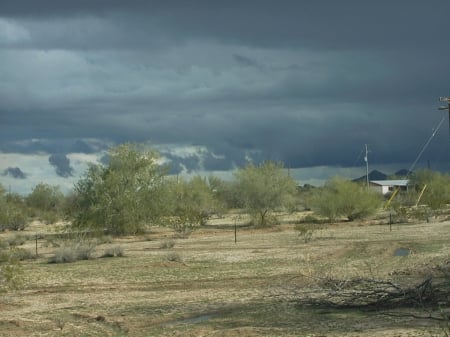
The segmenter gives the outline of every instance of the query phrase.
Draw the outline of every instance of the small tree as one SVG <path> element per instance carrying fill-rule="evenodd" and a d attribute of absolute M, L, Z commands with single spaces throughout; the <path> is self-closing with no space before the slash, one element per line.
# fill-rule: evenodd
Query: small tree
<path fill-rule="evenodd" d="M 255 217 L 259 225 L 267 225 L 268 216 L 272 212 L 277 210 L 289 208 L 294 202 L 297 191 L 297 185 L 295 181 L 283 171 L 283 164 L 270 161 L 266 161 L 259 165 L 250 164 L 236 172 L 235 177 L 234 193 L 243 206 Z"/>
<path fill-rule="evenodd" d="M 16 194 L 7 194 L 5 189 L 0 184 L 0 230 L 22 230 L 25 228 L 27 221 L 27 210 L 22 197 Z"/>
<path fill-rule="evenodd" d="M 438 172 L 434 172 L 430 170 L 423 170 L 415 173 L 412 178 L 412 185 L 416 186 L 416 188 L 419 192 L 426 184 L 427 186 L 420 201 L 421 203 L 429 206 L 433 210 L 437 210 L 450 203 L 450 175 Z"/>
<path fill-rule="evenodd" d="M 23 270 L 18 257 L 17 250 L 13 248 L 11 249 L 4 249 L 5 245 L 4 242 L 0 242 L 0 293 L 7 292 L 18 288 L 22 285 L 23 281 Z"/>
<path fill-rule="evenodd" d="M 356 183 L 337 177 L 335 177 L 326 183 L 324 187 L 314 192 L 311 201 L 311 208 L 318 214 L 327 217 L 330 222 L 334 222 L 338 216 L 345 216 L 350 221 L 361 219 L 374 214 L 381 204 L 382 200 L 380 195 L 373 191 L 368 190 L 364 187 Z"/>
<path fill-rule="evenodd" d="M 91 165 L 85 175 L 75 185 L 76 196 L 73 227 L 95 230 L 106 231 L 116 235 L 136 233 L 142 231 L 144 226 L 149 222 L 156 221 L 162 213 L 162 191 L 165 169 L 157 162 L 159 155 L 154 151 L 146 147 L 135 144 L 126 144 L 110 149 L 109 154 L 109 163 L 105 166 Z"/>
<path fill-rule="evenodd" d="M 34 214 L 38 216 L 47 223 L 51 223 L 55 222 L 58 218 L 62 216 L 62 206 L 64 203 L 64 194 L 60 190 L 59 186 L 52 186 L 48 184 L 44 183 L 40 183 L 35 186 L 30 194 L 26 198 L 26 203 L 28 207 L 32 209 Z"/>
<path fill-rule="evenodd" d="M 205 224 L 211 214 L 217 211 L 218 207 L 218 203 L 213 196 L 213 192 L 207 182 L 198 175 L 189 181 L 177 178 L 168 180 L 165 185 L 166 191 L 166 205 L 169 205 L 168 214 L 168 218 L 171 226 L 177 232 L 186 234 L 201 225 Z"/>

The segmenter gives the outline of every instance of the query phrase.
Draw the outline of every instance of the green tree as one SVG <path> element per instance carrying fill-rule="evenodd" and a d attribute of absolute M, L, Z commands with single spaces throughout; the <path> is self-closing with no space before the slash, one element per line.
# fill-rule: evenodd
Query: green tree
<path fill-rule="evenodd" d="M 364 186 L 344 179 L 339 177 L 335 177 L 326 183 L 324 187 L 315 191 L 311 200 L 311 208 L 318 214 L 327 217 L 330 222 L 334 222 L 338 216 L 345 216 L 350 221 L 367 217 L 375 213 L 381 204 L 382 200 L 381 196 L 374 191 L 368 190 Z"/>
<path fill-rule="evenodd" d="M 259 225 L 267 225 L 271 214 L 277 210 L 288 209 L 292 207 L 297 193 L 297 185 L 294 179 L 293 179 L 284 172 L 282 163 L 277 163 L 270 161 L 266 161 L 259 165 L 250 164 L 235 173 L 235 179 L 234 192 L 240 203 L 255 219 Z"/>
<path fill-rule="evenodd" d="M 142 231 L 147 223 L 157 221 L 163 212 L 163 205 L 162 190 L 166 169 L 158 163 L 159 154 L 143 145 L 135 144 L 125 144 L 110 149 L 108 156 L 109 163 L 105 166 L 97 165 L 91 165 L 83 177 L 75 184 L 75 205 L 73 227 L 78 228 L 105 231 L 115 235 L 132 234 Z"/>
<path fill-rule="evenodd" d="M 22 197 L 16 194 L 7 193 L 4 187 L 0 184 L 0 230 L 22 230 L 26 227 L 27 219 L 27 209 L 25 205 L 24 201 Z"/>
<path fill-rule="evenodd" d="M 205 224 L 212 213 L 216 213 L 219 207 L 219 203 L 215 200 L 213 191 L 206 180 L 197 176 L 188 181 L 179 178 L 167 180 L 165 187 L 166 189 L 166 205 L 169 205 L 169 209 L 166 210 L 171 227 L 177 232 L 187 234 L 197 227 Z"/>
<path fill-rule="evenodd" d="M 0 293 L 8 292 L 9 290 L 18 289 L 22 285 L 24 278 L 23 269 L 20 263 L 16 253 L 16 249 L 9 249 L 0 251 Z"/>
<path fill-rule="evenodd" d="M 58 186 L 52 186 L 48 184 L 44 183 L 40 183 L 35 186 L 30 194 L 25 199 L 27 206 L 31 209 L 31 213 L 39 217 L 47 223 L 53 223 L 62 217 L 64 200 L 65 197 Z"/>
<path fill-rule="evenodd" d="M 426 185 L 426 187 L 419 203 L 429 206 L 433 210 L 437 210 L 450 203 L 450 175 L 432 171 L 430 170 L 422 170 L 415 173 L 412 178 L 412 185 L 416 187 L 416 194 Z"/>
<path fill-rule="evenodd" d="M 52 186 L 48 184 L 44 183 L 40 183 L 35 186 L 30 194 L 26 198 L 26 202 L 28 206 L 41 210 L 46 211 L 53 211 L 57 212 L 64 201 L 64 194 L 60 190 L 59 186 Z"/>

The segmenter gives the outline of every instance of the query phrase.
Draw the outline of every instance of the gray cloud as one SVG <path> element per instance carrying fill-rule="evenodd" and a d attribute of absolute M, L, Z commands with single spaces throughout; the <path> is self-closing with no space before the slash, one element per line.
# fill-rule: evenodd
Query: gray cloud
<path fill-rule="evenodd" d="M 62 154 L 54 154 L 50 155 L 48 160 L 51 165 L 55 167 L 56 173 L 58 176 L 62 177 L 67 178 L 73 175 L 73 173 L 74 169 L 70 166 L 70 160 L 66 155 Z"/>
<path fill-rule="evenodd" d="M 181 1 L 58 1 L 42 0 L 35 6 L 24 0 L 0 2 L 0 151 L 5 152 L 36 153 L 98 153 L 113 144 L 129 141 L 202 146 L 207 150 L 202 155 L 184 156 L 166 153 L 174 171 L 205 169 L 224 170 L 243 165 L 250 158 L 255 161 L 267 159 L 282 160 L 291 167 L 306 167 L 318 165 L 343 166 L 353 164 L 362 146 L 368 143 L 372 149 L 372 163 L 412 162 L 442 115 L 437 110 L 437 97 L 450 95 L 448 83 L 450 46 L 447 42 L 449 4 L 448 0 L 395 2 L 383 0 L 369 3 L 358 1 L 257 1 L 198 1 L 194 4 Z M 445 161 L 446 132 L 443 127 L 424 154 L 424 159 Z M 67 156 L 52 158 L 60 174 L 72 174 Z"/>
<path fill-rule="evenodd" d="M 5 176 L 10 176 L 16 179 L 26 179 L 27 175 L 18 167 L 9 167 L 4 170 L 2 175 Z"/>

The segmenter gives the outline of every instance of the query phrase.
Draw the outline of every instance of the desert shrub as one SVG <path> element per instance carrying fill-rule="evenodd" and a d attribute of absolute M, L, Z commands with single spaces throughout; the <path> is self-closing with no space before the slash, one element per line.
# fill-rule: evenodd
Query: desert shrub
<path fill-rule="evenodd" d="M 174 247 L 176 243 L 176 241 L 172 239 L 168 239 L 163 241 L 162 241 L 159 247 L 162 249 L 169 249 Z"/>
<path fill-rule="evenodd" d="M 95 250 L 95 246 L 91 244 L 81 243 L 76 243 L 78 244 L 68 246 L 64 246 L 59 249 L 55 251 L 54 255 L 50 258 L 49 263 L 67 263 L 74 262 L 80 260 L 87 260 L 92 258 L 92 255 Z"/>
<path fill-rule="evenodd" d="M 41 213 L 40 211 L 39 219 L 44 223 L 47 225 L 53 224 L 57 222 L 58 221 L 60 217 L 57 213 L 50 211 L 42 211 Z"/>
<path fill-rule="evenodd" d="M 17 289 L 23 284 L 23 269 L 15 253 L 15 249 L 11 249 L 11 250 L 0 252 L 0 292 L 6 292 L 10 290 Z"/>
<path fill-rule="evenodd" d="M 213 191 L 206 181 L 202 177 L 197 176 L 188 181 L 181 179 L 167 179 L 165 183 L 166 216 L 163 223 L 174 229 L 175 232 L 186 237 L 195 229 L 206 224 L 210 216 L 218 211 L 219 207 L 219 202 L 215 199 Z"/>
<path fill-rule="evenodd" d="M 10 247 L 11 246 L 20 246 L 26 243 L 27 239 L 28 239 L 27 236 L 19 234 L 17 234 L 11 237 L 6 240 Z"/>
<path fill-rule="evenodd" d="M 0 219 L 0 231 L 11 230 L 25 230 L 27 222 L 27 217 L 24 212 L 24 210 L 14 205 L 10 204 L 6 204 L 2 207 L 5 209 L 1 210 Z"/>
<path fill-rule="evenodd" d="M 174 237 L 178 239 L 187 239 L 193 233 L 194 229 L 193 227 L 183 226 L 185 225 L 178 227 L 173 226 L 173 227 L 175 231 Z"/>
<path fill-rule="evenodd" d="M 296 201 L 297 191 L 297 184 L 295 180 L 285 174 L 284 169 L 282 164 L 268 161 L 257 166 L 249 163 L 246 167 L 236 171 L 235 176 L 236 181 L 233 186 L 233 189 L 239 202 L 255 220 L 261 226 L 269 226 L 277 223 L 273 218 L 273 213 L 278 210 L 288 210 L 292 208 Z"/>
<path fill-rule="evenodd" d="M 16 258 L 20 261 L 36 259 L 37 257 L 35 253 L 29 250 L 21 248 L 16 248 L 13 253 Z"/>
<path fill-rule="evenodd" d="M 113 242 L 113 240 L 112 236 L 108 235 L 104 235 L 99 237 L 96 239 L 97 244 L 109 244 Z"/>
<path fill-rule="evenodd" d="M 104 252 L 101 257 L 105 258 L 108 257 L 122 257 L 124 256 L 124 252 L 122 247 L 119 245 L 115 245 L 115 246 L 107 248 Z"/>
<path fill-rule="evenodd" d="M 345 217 L 350 221 L 358 219 L 362 219 L 372 215 L 377 211 L 381 204 L 381 196 L 377 193 L 373 191 L 369 191 L 365 188 L 353 182 L 337 177 L 335 177 L 326 183 L 324 187 L 314 191 L 310 200 L 312 209 L 319 215 L 327 217 L 330 222 L 334 222 L 339 216 Z"/>
<path fill-rule="evenodd" d="M 436 210 L 441 208 L 450 203 L 450 175 L 438 172 L 434 172 L 429 170 L 424 170 L 413 173 L 415 174 L 412 177 L 412 185 L 416 187 L 418 193 L 426 184 L 426 186 L 420 202 L 422 205 L 426 205 L 432 209 L 430 210 Z"/>
<path fill-rule="evenodd" d="M 84 230 L 106 232 L 112 235 L 118 235 L 142 233 L 148 224 L 157 222 L 165 209 L 161 191 L 163 185 L 166 168 L 158 163 L 160 155 L 143 144 L 125 144 L 110 149 L 108 156 L 108 162 L 105 166 L 99 165 L 91 165 L 84 176 L 75 184 L 75 194 L 69 214 L 73 218 L 72 227 L 77 230 Z"/>
<path fill-rule="evenodd" d="M 0 240 L 0 250 L 4 250 L 8 248 L 9 248 L 9 243 L 5 240 Z"/>
<path fill-rule="evenodd" d="M 305 243 L 309 242 L 312 238 L 314 230 L 314 227 L 310 225 L 306 224 L 296 224 L 294 228 L 298 233 L 298 236 L 303 239 L 303 240 Z"/>
<path fill-rule="evenodd" d="M 75 252 L 73 248 L 71 247 L 62 247 L 54 252 L 54 255 L 50 258 L 49 262 L 52 263 L 66 263 L 73 262 L 76 260 L 75 256 Z"/>
<path fill-rule="evenodd" d="M 80 244 L 75 247 L 76 257 L 77 260 L 88 260 L 92 258 L 92 255 L 95 250 L 95 246 L 90 244 Z"/>
<path fill-rule="evenodd" d="M 172 252 L 170 253 L 169 253 L 165 256 L 165 260 L 169 261 L 170 262 L 180 262 L 182 261 L 181 257 L 178 253 Z"/>

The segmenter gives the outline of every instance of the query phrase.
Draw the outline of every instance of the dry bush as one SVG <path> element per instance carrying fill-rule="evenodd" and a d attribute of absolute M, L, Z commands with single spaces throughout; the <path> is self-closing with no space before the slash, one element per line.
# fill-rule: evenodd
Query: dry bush
<path fill-rule="evenodd" d="M 166 260 L 170 262 L 182 262 L 182 258 L 181 257 L 178 253 L 172 252 L 170 253 L 169 253 L 164 257 L 165 259 Z"/>
<path fill-rule="evenodd" d="M 123 248 L 119 245 L 115 245 L 115 246 L 108 248 L 105 250 L 101 257 L 105 258 L 108 257 L 122 257 L 124 256 L 124 252 Z"/>
<path fill-rule="evenodd" d="M 50 258 L 49 263 L 65 263 L 74 262 L 80 260 L 86 260 L 91 259 L 93 254 L 95 250 L 95 246 L 91 244 L 80 243 L 73 245 L 69 246 L 65 246 L 55 251 L 54 255 Z"/>
<path fill-rule="evenodd" d="M 174 247 L 176 243 L 176 241 L 172 239 L 168 239 L 163 241 L 162 241 L 159 247 L 161 249 L 169 249 Z"/>

